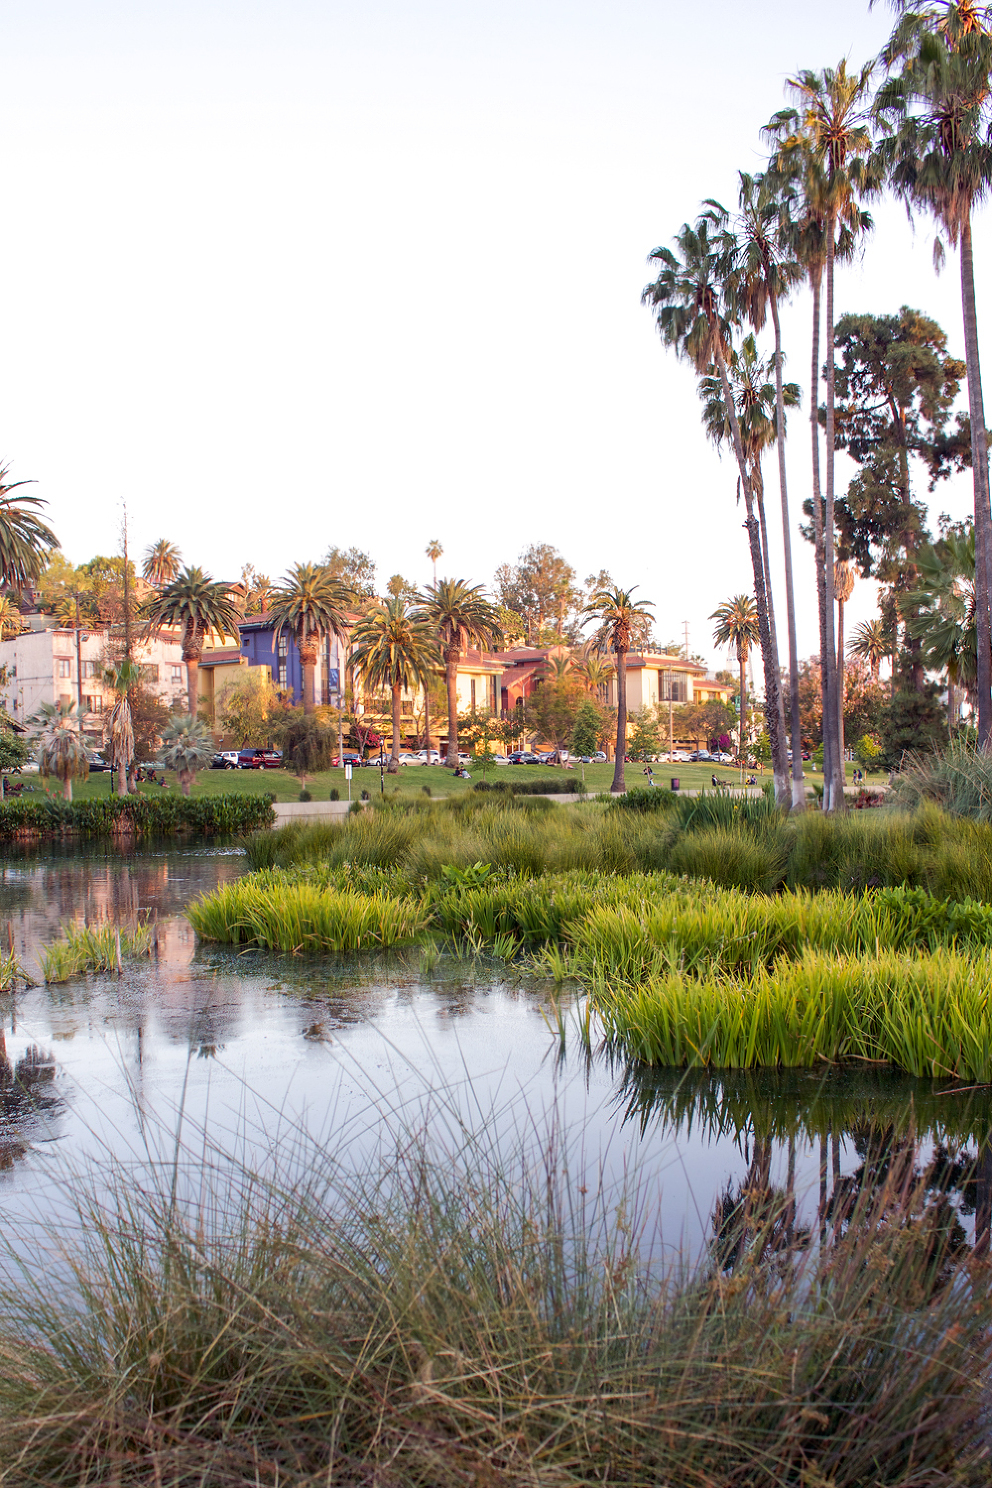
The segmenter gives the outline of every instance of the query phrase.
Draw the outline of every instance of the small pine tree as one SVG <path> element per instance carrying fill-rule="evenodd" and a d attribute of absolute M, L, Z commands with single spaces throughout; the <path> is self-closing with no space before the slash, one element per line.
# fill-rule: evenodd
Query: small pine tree
<path fill-rule="evenodd" d="M 890 770 L 899 770 L 905 752 L 925 752 L 944 743 L 947 736 L 945 711 L 940 701 L 937 685 L 931 681 L 925 681 L 920 689 L 915 689 L 908 677 L 902 679 L 882 717 L 879 734 L 882 750 L 880 767 Z"/>
<path fill-rule="evenodd" d="M 601 712 L 592 701 L 587 699 L 580 704 L 576 716 L 571 737 L 570 746 L 571 753 L 579 757 L 589 757 L 597 751 L 599 746 L 598 742 L 602 724 Z"/>

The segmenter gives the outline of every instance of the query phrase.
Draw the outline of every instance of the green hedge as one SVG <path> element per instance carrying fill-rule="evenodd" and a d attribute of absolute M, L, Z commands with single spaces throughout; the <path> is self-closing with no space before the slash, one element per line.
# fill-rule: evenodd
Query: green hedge
<path fill-rule="evenodd" d="M 114 796 L 71 803 L 52 797 L 40 801 L 15 799 L 0 803 L 0 839 L 31 833 L 53 835 L 69 832 L 108 837 L 124 830 L 138 836 L 168 835 L 180 832 L 208 834 L 247 832 L 274 824 L 273 796 L 236 793 L 199 798 L 164 793 L 160 796 Z"/>
<path fill-rule="evenodd" d="M 567 778 L 556 775 L 547 780 L 498 781 L 492 782 L 483 780 L 472 786 L 475 792 L 493 792 L 512 795 L 542 795 L 583 794 L 582 779 L 573 775 Z"/>

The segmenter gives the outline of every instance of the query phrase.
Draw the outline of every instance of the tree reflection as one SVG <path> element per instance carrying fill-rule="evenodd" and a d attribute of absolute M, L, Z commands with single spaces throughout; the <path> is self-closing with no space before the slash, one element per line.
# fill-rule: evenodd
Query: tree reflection
<path fill-rule="evenodd" d="M 0 1172 L 10 1170 L 25 1154 L 28 1148 L 32 1126 L 52 1117 L 63 1108 L 64 1102 L 55 1089 L 56 1066 L 52 1055 L 35 1046 L 29 1047 L 13 1065 L 8 1057 L 4 1036 L 0 1032 Z"/>

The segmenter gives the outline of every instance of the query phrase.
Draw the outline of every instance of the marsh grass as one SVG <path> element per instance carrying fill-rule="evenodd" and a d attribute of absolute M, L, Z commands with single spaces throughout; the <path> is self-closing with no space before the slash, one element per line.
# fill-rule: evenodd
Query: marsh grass
<path fill-rule="evenodd" d="M 153 944 L 153 930 L 148 924 L 138 924 L 124 929 L 107 922 L 96 927 L 80 926 L 67 926 L 61 939 L 43 948 L 39 955 L 39 965 L 43 980 L 51 984 L 62 983 L 86 972 L 110 971 L 117 966 L 118 946 L 122 960 L 144 957 L 150 954 Z"/>
<path fill-rule="evenodd" d="M 206 1166 L 195 1203 L 178 1202 L 173 1167 L 80 1176 L 71 1193 L 76 1211 L 0 1289 L 0 1478 L 10 1487 L 230 1488 L 457 1488 L 470 1483 L 526 1488 L 611 1482 L 641 1488 L 748 1484 L 750 1488 L 916 1488 L 987 1483 L 987 1379 L 992 1335 L 985 1272 L 959 1257 L 945 1211 L 909 1180 L 892 1176 L 876 1192 L 856 1196 L 820 1243 L 788 1220 L 788 1199 L 769 1192 L 746 1208 L 731 1244 L 722 1229 L 696 1265 L 650 1266 L 651 1220 L 637 1191 L 578 1194 L 568 1154 L 554 1137 L 507 1152 L 483 1134 L 442 1141 L 410 1132 L 351 1177 L 319 1147 L 304 1144 L 268 1174 Z M 46 1256 L 59 1256 L 70 1275 L 55 1285 Z"/>
<path fill-rule="evenodd" d="M 229 884 L 189 906 L 187 914 L 192 926 L 204 938 L 286 953 L 317 952 L 345 952 L 407 944 L 417 941 L 425 925 L 424 915 L 415 902 L 404 901 L 375 890 L 362 893 L 346 888 L 325 888 L 309 882 L 280 883 L 277 892 L 259 874 Z"/>

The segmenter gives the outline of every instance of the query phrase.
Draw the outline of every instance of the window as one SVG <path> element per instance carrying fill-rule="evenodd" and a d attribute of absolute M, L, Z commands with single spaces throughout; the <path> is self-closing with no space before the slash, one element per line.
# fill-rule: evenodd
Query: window
<path fill-rule="evenodd" d="M 171 664 L 170 669 L 170 679 L 173 684 L 182 684 L 184 679 L 183 674 L 184 669 L 182 664 Z"/>
<path fill-rule="evenodd" d="M 82 679 L 95 678 L 101 676 L 101 663 L 97 660 L 82 660 Z"/>
<path fill-rule="evenodd" d="M 94 713 L 101 713 L 103 710 L 103 698 L 101 694 L 88 695 L 84 694 L 83 699 L 83 707 L 85 712 Z"/>
<path fill-rule="evenodd" d="M 688 681 L 685 673 L 678 673 L 667 669 L 658 672 L 659 690 L 659 701 L 681 703 L 688 701 Z"/>
<path fill-rule="evenodd" d="M 277 651 L 277 684 L 283 687 L 287 686 L 287 663 L 289 643 L 288 634 L 284 631 L 279 635 Z"/>
<path fill-rule="evenodd" d="M 474 711 L 476 707 L 476 681 L 473 677 L 470 681 L 470 708 Z"/>
<path fill-rule="evenodd" d="M 160 667 L 156 664 L 142 664 L 141 669 L 142 680 L 147 683 L 158 683 L 160 679 Z"/>
<path fill-rule="evenodd" d="M 67 679 L 71 678 L 72 672 L 70 659 L 60 658 L 58 661 L 58 677 L 61 679 Z"/>

